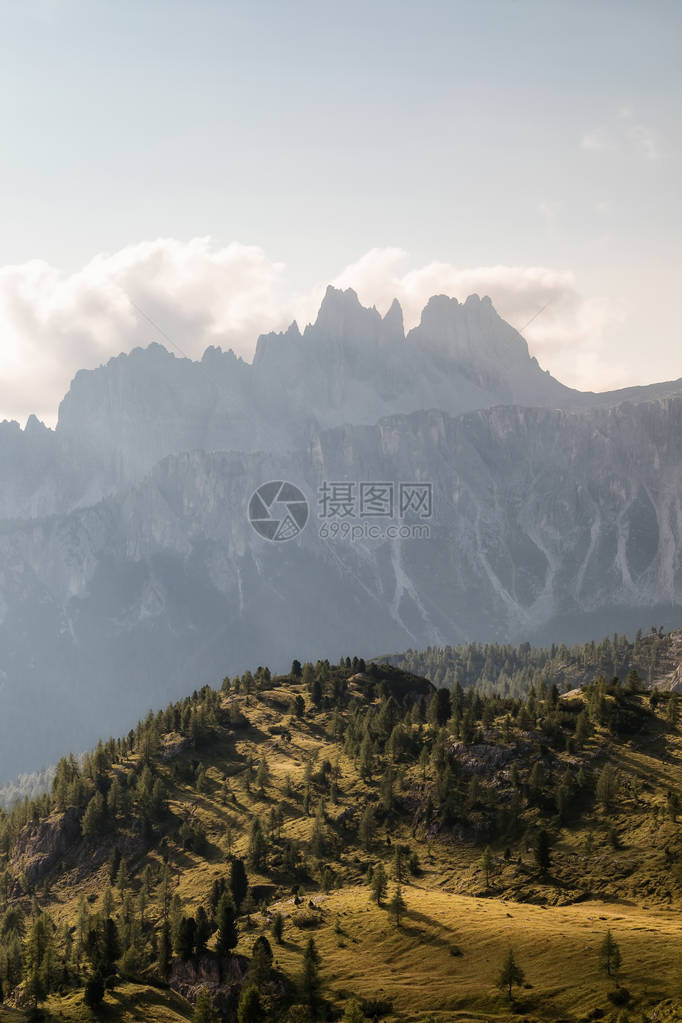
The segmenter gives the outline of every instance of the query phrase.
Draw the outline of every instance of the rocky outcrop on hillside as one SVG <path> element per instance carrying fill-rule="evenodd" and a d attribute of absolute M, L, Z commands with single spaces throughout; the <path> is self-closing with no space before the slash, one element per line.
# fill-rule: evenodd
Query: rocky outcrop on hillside
<path fill-rule="evenodd" d="M 661 659 L 662 663 L 657 676 L 652 679 L 652 686 L 656 688 L 676 692 L 682 692 L 682 629 L 678 629 L 671 632 L 663 638 Z"/>
<path fill-rule="evenodd" d="M 219 1012 L 224 1023 L 234 1023 L 237 1018 L 237 1008 L 242 987 L 248 971 L 249 961 L 246 957 L 237 955 L 222 957 L 207 953 L 186 961 L 177 958 L 173 960 L 169 980 L 169 987 L 193 1004 L 203 988 L 208 989 L 216 1008 Z"/>
<path fill-rule="evenodd" d="M 81 835 L 81 828 L 78 815 L 75 809 L 71 808 L 62 813 L 54 813 L 47 819 L 25 825 L 18 837 L 13 850 L 10 868 L 15 877 L 23 877 L 28 885 L 32 887 L 39 885 L 48 874 L 55 869 L 64 856 L 75 847 Z"/>

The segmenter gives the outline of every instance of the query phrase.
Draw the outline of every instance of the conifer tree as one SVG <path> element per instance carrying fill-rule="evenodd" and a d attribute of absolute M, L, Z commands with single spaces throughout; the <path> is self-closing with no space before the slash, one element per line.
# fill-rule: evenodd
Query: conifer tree
<path fill-rule="evenodd" d="M 248 845 L 248 861 L 250 866 L 256 870 L 262 870 L 265 866 L 267 855 L 267 842 L 265 837 L 260 819 L 258 817 L 254 817 L 251 823 Z"/>
<path fill-rule="evenodd" d="M 168 921 L 164 921 L 161 926 L 159 936 L 157 961 L 160 975 L 163 981 L 167 981 L 172 960 L 172 950 L 170 928 Z"/>
<path fill-rule="evenodd" d="M 265 1011 L 262 1003 L 258 988 L 254 985 L 243 987 L 239 1000 L 237 1012 L 237 1019 L 238 1023 L 263 1023 L 266 1017 Z"/>
<path fill-rule="evenodd" d="M 252 957 L 248 975 L 249 981 L 256 985 L 260 991 L 270 979 L 272 970 L 273 956 L 272 950 L 268 940 L 264 935 L 260 935 L 255 942 L 252 951 Z"/>
<path fill-rule="evenodd" d="M 381 907 L 384 898 L 386 897 L 388 884 L 383 863 L 379 862 L 374 869 L 371 880 L 371 891 L 373 900 L 376 902 L 377 906 Z"/>
<path fill-rule="evenodd" d="M 548 833 L 542 828 L 536 836 L 534 847 L 534 854 L 536 862 L 542 873 L 546 873 L 551 865 L 551 845 Z"/>
<path fill-rule="evenodd" d="M 207 943 L 212 933 L 210 923 L 206 911 L 201 904 L 197 910 L 196 919 L 196 923 L 195 946 L 197 955 L 201 955 L 206 951 Z"/>
<path fill-rule="evenodd" d="M 231 863 L 229 887 L 238 913 L 239 912 L 248 890 L 248 878 L 243 861 L 239 858 L 233 858 Z"/>
<path fill-rule="evenodd" d="M 94 1009 L 100 1006 L 104 998 L 105 989 L 103 979 L 100 973 L 96 973 L 87 980 L 85 985 L 83 998 L 85 1005 L 89 1008 Z"/>
<path fill-rule="evenodd" d="M 404 916 L 407 911 L 407 907 L 404 899 L 402 895 L 402 889 L 400 884 L 397 884 L 394 891 L 394 894 L 388 906 L 389 911 L 395 922 L 397 928 L 401 928 L 401 923 Z"/>
<path fill-rule="evenodd" d="M 316 1015 L 319 999 L 321 985 L 319 975 L 320 957 L 312 936 L 308 941 L 304 955 L 301 979 L 301 988 L 302 994 L 309 1007 L 314 1019 Z"/>
<path fill-rule="evenodd" d="M 489 887 L 490 875 L 493 865 L 493 857 L 492 852 L 489 846 L 486 846 L 481 858 L 481 866 L 484 872 L 486 889 Z"/>
<path fill-rule="evenodd" d="M 405 879 L 405 859 L 404 852 L 399 843 L 395 845 L 393 860 L 393 877 L 398 884 L 402 884 Z"/>
<path fill-rule="evenodd" d="M 514 952 L 512 948 L 510 948 L 504 960 L 499 974 L 497 983 L 498 987 L 507 992 L 508 1001 L 512 1001 L 513 985 L 519 986 L 525 981 L 525 975 L 523 970 L 516 960 Z"/>
<path fill-rule="evenodd" d="M 621 955 L 619 946 L 613 937 L 611 930 L 608 929 L 605 937 L 600 947 L 600 958 L 601 966 L 604 971 L 610 977 L 617 978 L 621 965 Z"/>
<path fill-rule="evenodd" d="M 272 935 L 277 944 L 281 944 L 282 942 L 284 926 L 284 918 L 281 912 L 276 912 L 272 920 L 271 931 Z"/>
<path fill-rule="evenodd" d="M 372 807 L 368 805 L 363 812 L 360 822 L 359 829 L 359 839 L 365 851 L 369 851 L 373 840 L 376 826 L 375 823 L 375 816 Z"/>
<path fill-rule="evenodd" d="M 216 947 L 222 955 L 227 955 L 236 947 L 238 940 L 237 913 L 234 901 L 231 895 L 226 892 L 221 896 L 216 913 L 217 934 Z"/>
<path fill-rule="evenodd" d="M 269 766 L 265 757 L 263 756 L 259 764 L 256 776 L 256 781 L 261 795 L 265 795 L 265 790 L 269 783 L 270 777 L 270 773 Z"/>
<path fill-rule="evenodd" d="M 191 1023 L 220 1023 L 221 1018 L 214 1005 L 213 1000 L 207 987 L 202 987 L 197 997 L 191 1019 Z"/>

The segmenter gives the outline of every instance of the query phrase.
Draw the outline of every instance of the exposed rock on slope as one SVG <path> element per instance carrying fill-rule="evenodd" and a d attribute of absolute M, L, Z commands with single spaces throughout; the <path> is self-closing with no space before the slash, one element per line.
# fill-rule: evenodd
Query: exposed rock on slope
<path fill-rule="evenodd" d="M 59 862 L 74 846 L 80 837 L 81 829 L 79 817 L 76 811 L 72 808 L 63 813 L 54 815 L 44 820 L 26 825 L 18 837 L 10 865 L 13 872 L 19 876 L 23 875 L 30 886 L 39 885 L 44 878 L 58 866 Z"/>

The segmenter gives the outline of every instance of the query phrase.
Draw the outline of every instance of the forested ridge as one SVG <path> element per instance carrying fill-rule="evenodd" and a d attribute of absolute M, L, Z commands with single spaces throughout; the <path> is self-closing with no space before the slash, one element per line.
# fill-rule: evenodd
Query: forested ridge
<path fill-rule="evenodd" d="M 662 628 L 652 627 L 649 632 L 638 631 L 634 639 L 619 634 L 580 645 L 553 644 L 545 648 L 533 647 L 528 642 L 519 645 L 470 643 L 454 646 L 432 646 L 422 650 L 411 650 L 385 658 L 387 662 L 427 677 L 438 686 L 453 687 L 457 681 L 464 686 L 518 697 L 527 693 L 531 685 L 538 685 L 542 682 L 558 685 L 562 689 L 594 680 L 599 676 L 625 678 L 630 671 L 636 671 L 645 682 L 652 683 L 661 674 L 678 666 L 676 633 L 665 633 Z"/>
<path fill-rule="evenodd" d="M 293 663 L 289 674 L 273 677 L 266 667 L 206 687 L 148 716 L 125 736 L 101 742 L 89 755 L 64 757 L 57 765 L 51 790 L 0 815 L 0 981 L 5 1002 L 23 1014 L 87 1019 L 78 1014 L 116 1009 L 123 1020 L 154 1003 L 155 1019 L 420 1019 L 440 1006 L 477 1008 L 505 1020 L 520 1007 L 550 1019 L 676 1004 L 675 959 L 682 935 L 659 916 L 677 904 L 682 892 L 678 694 L 650 688 L 633 664 L 645 666 L 644 650 L 659 646 L 659 634 L 641 640 L 638 663 L 622 649 L 626 676 L 608 673 L 565 695 L 547 670 L 548 658 L 527 653 L 526 669 L 534 655 L 540 681 L 532 681 L 522 697 L 456 681 L 451 689 L 384 662 Z M 567 942 L 566 954 L 584 976 L 572 993 L 529 941 L 528 922 L 542 906 L 550 941 Z M 438 998 L 417 977 L 407 991 L 390 980 L 392 956 L 414 971 L 427 955 Z M 596 918 L 599 942 L 584 937 Z M 654 923 L 661 938 L 641 944 Z M 658 988 L 648 976 L 656 963 Z"/>

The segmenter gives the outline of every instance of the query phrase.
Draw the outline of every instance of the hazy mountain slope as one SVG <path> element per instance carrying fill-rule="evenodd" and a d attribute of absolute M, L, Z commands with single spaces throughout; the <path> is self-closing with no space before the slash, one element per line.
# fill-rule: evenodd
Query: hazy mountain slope
<path fill-rule="evenodd" d="M 662 604 L 678 622 L 682 596 L 682 398 L 577 412 L 501 407 L 452 418 L 439 412 L 394 416 L 375 426 L 346 427 L 315 433 L 306 449 L 286 456 L 195 452 L 171 456 L 158 464 L 142 483 L 93 507 L 29 523 L 6 524 L 0 536 L 0 637 L 4 652 L 1 725 L 2 775 L 40 767 L 25 746 L 25 735 L 37 735 L 47 763 L 68 746 L 87 746 L 101 726 L 103 712 L 115 733 L 164 695 L 181 692 L 196 678 L 210 678 L 225 665 L 240 671 L 259 649 L 265 662 L 280 666 L 295 656 L 337 655 L 351 646 L 364 654 L 471 639 L 525 639 L 572 617 L 585 616 L 590 636 L 603 634 L 609 616 L 660 622 Z M 325 480 L 432 480 L 434 505 L 430 539 L 320 540 L 316 488 Z M 310 502 L 311 520 L 298 539 L 281 544 L 264 541 L 246 520 L 249 497 L 261 483 L 287 478 L 304 489 Z"/>

